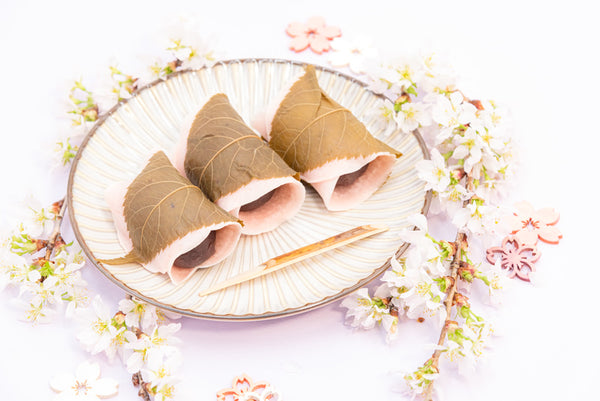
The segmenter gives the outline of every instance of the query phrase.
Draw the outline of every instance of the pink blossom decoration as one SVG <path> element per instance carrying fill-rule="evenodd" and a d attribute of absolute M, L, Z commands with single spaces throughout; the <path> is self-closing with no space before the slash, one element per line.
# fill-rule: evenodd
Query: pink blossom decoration
<path fill-rule="evenodd" d="M 233 380 L 232 387 L 227 389 L 222 390 L 217 393 L 217 401 L 278 401 L 281 399 L 279 393 L 273 389 L 271 385 L 265 382 L 254 383 L 247 375 L 243 374 Z"/>
<path fill-rule="evenodd" d="M 305 23 L 294 22 L 288 25 L 285 32 L 293 38 L 290 44 L 290 49 L 296 52 L 300 52 L 309 47 L 317 54 L 329 51 L 331 47 L 330 42 L 335 37 L 341 36 L 341 32 L 338 27 L 330 26 L 326 26 L 324 18 L 316 16 L 311 18 Z"/>
<path fill-rule="evenodd" d="M 538 251 L 536 246 L 532 244 L 525 244 L 520 241 L 514 236 L 508 236 L 503 241 L 501 247 L 493 247 L 486 250 L 486 258 L 489 263 L 495 264 L 500 256 L 500 265 L 503 269 L 508 270 L 508 277 L 511 278 L 517 277 L 525 281 L 530 281 L 529 273 L 535 271 L 534 263 L 538 261 L 541 255 Z"/>
<path fill-rule="evenodd" d="M 509 217 L 507 223 L 512 234 L 514 234 L 518 241 L 524 244 L 530 244 L 535 245 L 539 239 L 547 243 L 553 244 L 557 244 L 562 237 L 561 233 L 555 225 L 559 219 L 559 213 L 551 208 L 546 208 L 535 210 L 529 202 L 524 201 L 515 204 L 517 211 L 514 215 Z"/>

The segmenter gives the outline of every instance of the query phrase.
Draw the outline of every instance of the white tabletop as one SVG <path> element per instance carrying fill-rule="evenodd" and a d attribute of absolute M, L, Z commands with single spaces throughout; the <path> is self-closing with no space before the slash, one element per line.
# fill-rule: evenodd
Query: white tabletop
<path fill-rule="evenodd" d="M 512 200 L 527 200 L 536 207 L 553 207 L 561 213 L 559 226 L 564 236 L 560 244 L 543 246 L 536 286 L 520 282 L 510 290 L 498 312 L 499 335 L 491 341 L 492 350 L 471 377 L 462 377 L 450 366 L 440 380 L 445 400 L 472 400 L 591 399 L 599 372 L 595 305 L 600 274 L 594 238 L 598 218 L 594 187 L 598 181 L 598 75 L 596 15 L 586 2 L 573 1 L 568 3 L 508 1 L 491 3 L 472 1 L 435 2 L 373 1 L 326 2 L 309 0 L 285 2 L 263 0 L 218 2 L 196 1 L 25 1 L 0 4 L 1 94 L 0 166 L 3 195 L 0 199 L 2 232 L 9 227 L 24 195 L 30 191 L 46 203 L 64 196 L 67 174 L 58 170 L 48 173 L 65 94 L 74 79 L 83 78 L 93 83 L 115 59 L 124 67 L 136 68 L 156 50 L 160 29 L 169 18 L 184 15 L 199 17 L 201 32 L 223 58 L 272 57 L 327 64 L 326 56 L 288 51 L 287 24 L 319 14 L 348 36 L 366 34 L 382 54 L 390 57 L 410 54 L 418 49 L 436 52 L 449 59 L 461 77 L 461 90 L 474 98 L 490 98 L 509 106 L 514 118 L 514 134 L 521 160 Z M 211 400 L 239 374 L 246 373 L 256 380 L 267 380 L 289 400 L 398 400 L 399 371 L 418 367 L 431 353 L 423 346 L 436 340 L 438 333 L 415 323 L 401 325 L 398 341 L 388 345 L 381 330 L 355 331 L 344 323 L 345 310 L 337 302 L 307 313 L 270 321 L 238 323 L 181 319 L 184 360 L 177 400 Z M 19 313 L 9 303 L 11 291 L 0 294 L 0 313 L 4 320 L 0 332 L 0 380 L 3 400 L 48 399 L 52 394 L 47 381 L 58 371 L 70 372 L 90 356 L 78 345 L 72 325 L 66 321 L 34 326 L 19 320 Z M 125 294 L 90 265 L 83 270 L 90 289 L 114 305 Z M 122 365 L 97 357 L 105 375 L 120 381 L 120 392 L 113 400 L 135 400 L 136 391 Z"/>

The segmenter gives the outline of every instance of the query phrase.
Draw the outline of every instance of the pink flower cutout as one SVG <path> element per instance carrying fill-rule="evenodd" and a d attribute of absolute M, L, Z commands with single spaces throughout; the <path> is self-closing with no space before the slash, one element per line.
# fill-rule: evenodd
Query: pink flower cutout
<path fill-rule="evenodd" d="M 493 247 L 486 250 L 486 258 L 489 263 L 495 264 L 500 256 L 500 264 L 503 269 L 508 270 L 508 277 L 511 278 L 517 277 L 525 281 L 530 281 L 529 273 L 535 271 L 534 263 L 538 261 L 541 255 L 538 251 L 536 246 L 532 244 L 525 244 L 521 242 L 514 236 L 508 236 L 503 241 L 501 247 Z"/>
<path fill-rule="evenodd" d="M 559 213 L 551 208 L 546 208 L 535 210 L 528 202 L 524 201 L 516 204 L 517 212 L 508 218 L 508 225 L 511 232 L 521 244 L 536 244 L 539 239 L 547 243 L 557 244 L 562 237 L 560 230 L 554 226 L 559 221 Z"/>
<path fill-rule="evenodd" d="M 247 375 L 243 374 L 233 380 L 232 387 L 227 389 L 222 390 L 217 393 L 217 401 L 279 401 L 280 397 L 279 393 L 271 387 L 271 385 L 265 382 L 254 383 Z"/>
<path fill-rule="evenodd" d="M 341 32 L 339 28 L 325 25 L 325 20 L 321 17 L 313 17 L 308 20 L 306 24 L 296 22 L 290 23 L 286 29 L 286 33 L 293 38 L 290 44 L 290 49 L 299 52 L 303 51 L 309 46 L 315 53 L 319 54 L 330 50 L 330 41 L 336 37 L 341 36 Z"/>

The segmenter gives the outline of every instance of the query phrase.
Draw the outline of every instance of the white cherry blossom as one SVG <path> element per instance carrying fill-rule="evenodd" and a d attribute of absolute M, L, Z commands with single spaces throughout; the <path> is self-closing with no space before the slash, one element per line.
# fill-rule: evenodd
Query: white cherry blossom
<path fill-rule="evenodd" d="M 346 319 L 352 319 L 350 323 L 352 327 L 358 328 L 369 329 L 373 328 L 377 323 L 381 322 L 382 318 L 389 313 L 387 307 L 378 306 L 369 295 L 367 288 L 362 288 L 347 296 L 342 302 L 340 306 L 347 308 Z"/>
<path fill-rule="evenodd" d="M 53 399 L 55 401 L 94 401 L 107 398 L 114 396 L 118 393 L 118 382 L 111 378 L 100 378 L 100 366 L 96 363 L 88 362 L 84 362 L 77 367 L 75 374 L 59 374 L 53 377 L 49 382 L 51 389 L 58 393 Z"/>
<path fill-rule="evenodd" d="M 395 115 L 395 121 L 400 129 L 405 133 L 409 133 L 420 127 L 431 124 L 431 119 L 427 109 L 428 107 L 426 104 L 417 102 L 407 102 L 401 105 L 399 112 Z"/>
<path fill-rule="evenodd" d="M 444 158 L 437 149 L 431 149 L 431 159 L 420 161 L 415 165 L 419 178 L 426 182 L 425 190 L 431 189 L 437 192 L 445 192 L 450 184 L 450 171 L 447 166 Z"/>
<path fill-rule="evenodd" d="M 91 307 L 78 310 L 74 317 L 83 325 L 83 329 L 78 333 L 77 338 L 82 344 L 87 351 L 94 355 L 104 352 L 110 360 L 112 360 L 125 342 L 124 333 L 126 329 L 124 324 L 119 324 L 114 320 L 109 308 L 102 300 L 100 296 L 96 295 L 91 303 Z"/>

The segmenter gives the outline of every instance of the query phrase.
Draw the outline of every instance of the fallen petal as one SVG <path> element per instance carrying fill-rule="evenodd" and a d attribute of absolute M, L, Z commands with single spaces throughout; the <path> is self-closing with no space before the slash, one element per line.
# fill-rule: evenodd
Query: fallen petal
<path fill-rule="evenodd" d="M 106 398 L 114 396 L 118 393 L 118 383 L 115 379 L 109 378 L 102 378 L 97 380 L 93 386 L 93 390 L 98 397 L 102 398 Z"/>
<path fill-rule="evenodd" d="M 56 392 L 62 392 L 66 390 L 72 386 L 76 379 L 72 374 L 58 374 L 50 380 L 49 384 L 52 390 Z"/>
<path fill-rule="evenodd" d="M 96 363 L 86 361 L 80 364 L 77 368 L 76 373 L 76 377 L 78 381 L 87 381 L 89 382 L 97 380 L 100 376 L 100 366 Z"/>

